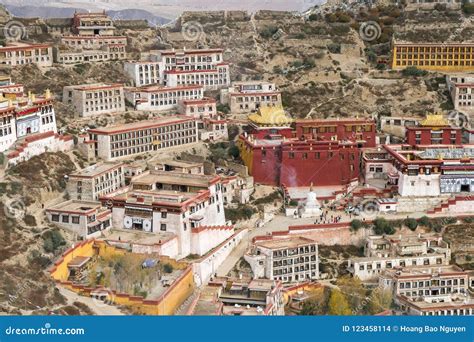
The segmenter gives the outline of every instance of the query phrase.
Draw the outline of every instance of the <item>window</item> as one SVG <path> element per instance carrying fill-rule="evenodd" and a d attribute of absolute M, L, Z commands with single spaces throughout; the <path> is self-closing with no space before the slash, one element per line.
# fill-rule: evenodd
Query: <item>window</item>
<path fill-rule="evenodd" d="M 65 223 L 69 223 L 69 216 L 67 215 L 63 215 L 62 218 L 62 222 Z"/>
<path fill-rule="evenodd" d="M 79 216 L 72 216 L 72 223 L 75 224 L 79 224 L 80 219 Z"/>
<path fill-rule="evenodd" d="M 59 215 L 57 214 L 53 214 L 52 217 L 52 221 L 55 222 L 59 222 Z"/>
<path fill-rule="evenodd" d="M 167 212 L 161 212 L 161 218 L 167 218 Z"/>
<path fill-rule="evenodd" d="M 166 231 L 166 224 L 161 224 L 160 229 L 162 231 Z"/>
<path fill-rule="evenodd" d="M 289 152 L 289 159 L 294 159 L 294 152 Z"/>

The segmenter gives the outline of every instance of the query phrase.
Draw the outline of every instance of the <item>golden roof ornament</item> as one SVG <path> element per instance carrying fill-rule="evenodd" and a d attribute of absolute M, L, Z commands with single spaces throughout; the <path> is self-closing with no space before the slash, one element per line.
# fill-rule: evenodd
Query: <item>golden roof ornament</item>
<path fill-rule="evenodd" d="M 424 120 L 420 121 L 420 125 L 424 127 L 438 127 L 449 126 L 449 125 L 448 121 L 444 118 L 442 114 L 427 114 L 426 118 Z"/>

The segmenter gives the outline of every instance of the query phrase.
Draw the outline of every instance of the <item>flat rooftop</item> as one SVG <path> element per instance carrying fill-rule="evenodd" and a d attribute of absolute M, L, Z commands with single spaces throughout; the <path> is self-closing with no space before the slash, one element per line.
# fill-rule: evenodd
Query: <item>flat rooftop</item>
<path fill-rule="evenodd" d="M 278 249 L 295 248 L 297 247 L 315 243 L 315 241 L 310 239 L 298 236 L 296 237 L 281 239 L 265 240 L 255 243 L 256 246 L 262 247 L 270 249 Z"/>
<path fill-rule="evenodd" d="M 143 174 L 138 176 L 133 180 L 132 185 L 139 184 L 155 184 L 157 183 L 173 185 L 182 185 L 198 187 L 203 188 L 208 188 L 211 184 L 220 178 L 217 176 L 194 174 L 178 173 L 172 173 L 165 171 L 150 171 L 149 173 Z"/>
<path fill-rule="evenodd" d="M 82 214 L 86 214 L 102 207 L 100 202 L 91 201 L 69 200 L 53 206 L 46 209 L 48 211 L 57 211 L 73 213 Z"/>
<path fill-rule="evenodd" d="M 185 116 L 171 116 L 167 117 L 158 118 L 151 120 L 146 120 L 127 124 L 117 125 L 105 127 L 94 129 L 89 130 L 90 133 L 103 134 L 111 134 L 126 133 L 126 132 L 163 126 L 170 124 L 181 123 L 185 122 L 194 121 L 195 119 L 191 117 Z"/>
<path fill-rule="evenodd" d="M 129 204 L 136 203 L 146 205 L 150 205 L 154 203 L 173 204 L 179 204 L 196 197 L 198 193 L 182 192 L 175 191 L 169 190 L 153 190 L 149 191 L 135 190 L 131 190 L 129 191 L 121 193 L 111 197 L 115 200 L 124 201 Z"/>
<path fill-rule="evenodd" d="M 79 177 L 90 178 L 95 177 L 115 169 L 124 164 L 120 163 L 111 163 L 105 162 L 103 163 L 98 163 L 85 168 L 77 172 L 70 174 L 69 177 Z"/>
<path fill-rule="evenodd" d="M 445 276 L 460 274 L 458 275 L 467 274 L 462 269 L 454 265 L 438 265 L 436 266 L 417 266 L 401 268 L 392 269 L 385 272 L 396 278 L 425 277 L 430 277 L 438 275 L 442 276 L 447 275 Z"/>
<path fill-rule="evenodd" d="M 128 244 L 158 245 L 175 237 L 174 233 L 161 231 L 157 232 L 145 232 L 137 230 L 125 229 L 118 229 L 114 228 L 109 231 L 103 239 L 107 241 L 108 240 L 116 242 L 120 241 L 121 243 Z"/>

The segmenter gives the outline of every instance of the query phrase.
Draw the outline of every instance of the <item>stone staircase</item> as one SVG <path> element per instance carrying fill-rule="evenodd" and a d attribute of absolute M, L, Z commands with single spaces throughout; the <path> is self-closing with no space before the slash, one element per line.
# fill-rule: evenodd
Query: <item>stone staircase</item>
<path fill-rule="evenodd" d="M 468 202 L 468 203 L 474 200 L 474 196 L 467 195 L 465 196 L 457 195 L 459 196 L 455 196 L 443 201 L 439 204 L 426 212 L 429 214 L 443 213 L 450 212 L 463 212 L 463 208 L 459 208 L 459 210 L 457 210 L 456 206 L 460 204 L 460 202 Z"/>

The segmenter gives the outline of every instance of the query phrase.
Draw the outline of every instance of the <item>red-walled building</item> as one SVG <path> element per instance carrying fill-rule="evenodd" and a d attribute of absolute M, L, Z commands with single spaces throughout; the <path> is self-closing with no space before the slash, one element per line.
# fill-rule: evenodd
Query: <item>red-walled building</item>
<path fill-rule="evenodd" d="M 375 147 L 376 130 L 374 121 L 365 119 L 317 120 L 298 120 L 291 129 L 290 122 L 282 116 L 282 108 L 274 110 L 276 115 L 266 112 L 250 116 L 251 130 L 248 134 L 241 135 L 238 143 L 242 159 L 257 183 L 290 187 L 347 185 L 359 179 L 361 147 Z"/>
<path fill-rule="evenodd" d="M 459 128 L 452 128 L 442 115 L 428 115 L 425 120 L 421 121 L 419 126 L 406 127 L 406 143 L 413 146 L 420 145 L 459 145 L 462 141 L 462 130 Z"/>
<path fill-rule="evenodd" d="M 302 136 L 325 141 L 349 141 L 356 142 L 361 147 L 376 147 L 376 129 L 374 120 L 368 119 L 311 119 L 309 120 L 305 119 L 296 121 L 296 137 L 300 138 Z"/>
<path fill-rule="evenodd" d="M 349 142 L 306 140 L 283 141 L 281 149 L 281 163 L 280 170 L 279 185 L 290 187 L 310 186 L 347 185 L 358 180 L 359 176 L 360 153 L 360 149 L 355 142 Z"/>

